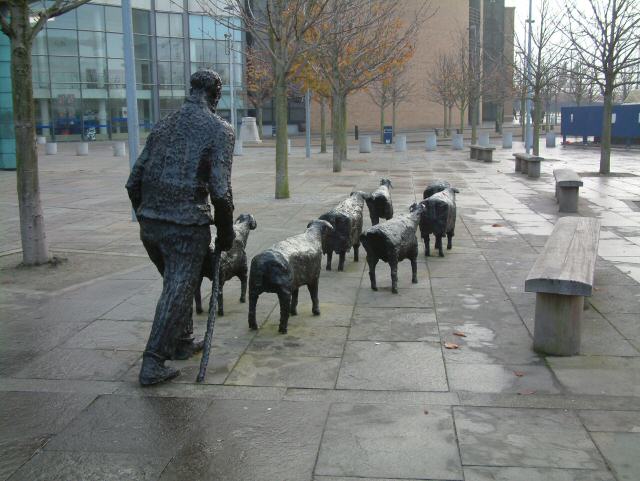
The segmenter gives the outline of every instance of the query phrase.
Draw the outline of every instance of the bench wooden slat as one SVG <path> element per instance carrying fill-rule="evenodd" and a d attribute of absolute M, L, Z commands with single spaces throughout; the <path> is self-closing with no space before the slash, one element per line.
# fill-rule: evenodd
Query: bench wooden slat
<path fill-rule="evenodd" d="M 583 182 L 578 174 L 574 171 L 570 169 L 554 169 L 553 173 L 557 184 L 561 187 L 578 187 L 583 186 Z"/>
<path fill-rule="evenodd" d="M 580 296 L 592 296 L 593 279 L 599 239 L 600 221 L 594 218 L 574 217 L 565 217 L 558 220 L 551 235 L 547 241 L 543 251 L 538 257 L 525 282 L 525 291 Z"/>

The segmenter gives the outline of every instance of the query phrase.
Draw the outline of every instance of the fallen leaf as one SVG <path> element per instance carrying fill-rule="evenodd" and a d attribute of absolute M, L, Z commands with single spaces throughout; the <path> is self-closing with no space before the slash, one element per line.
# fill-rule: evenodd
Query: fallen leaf
<path fill-rule="evenodd" d="M 525 373 L 521 371 L 514 371 L 515 376 L 520 377 L 524 376 Z"/>
<path fill-rule="evenodd" d="M 444 345 L 445 348 L 448 349 L 458 349 L 459 347 L 459 345 L 455 343 L 449 342 L 445 342 Z"/>
<path fill-rule="evenodd" d="M 597 287 L 593 287 L 593 290 L 598 291 L 599 291 L 599 288 Z"/>
<path fill-rule="evenodd" d="M 466 337 L 466 334 L 460 331 L 457 331 L 457 330 L 453 332 L 453 335 L 460 337 Z"/>
<path fill-rule="evenodd" d="M 495 223 L 491 225 L 493 226 L 491 227 L 504 227 L 504 225 L 503 224 Z"/>
<path fill-rule="evenodd" d="M 519 395 L 531 395 L 536 393 L 536 391 L 534 390 L 528 389 L 524 389 L 526 390 L 522 390 L 517 393 Z"/>

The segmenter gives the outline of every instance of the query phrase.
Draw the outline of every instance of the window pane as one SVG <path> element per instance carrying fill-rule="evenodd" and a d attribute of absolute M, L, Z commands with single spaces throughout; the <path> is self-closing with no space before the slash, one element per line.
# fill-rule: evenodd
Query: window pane
<path fill-rule="evenodd" d="M 214 66 L 214 70 L 220 75 L 223 85 L 229 85 L 229 71 L 228 64 L 223 64 L 219 63 Z"/>
<path fill-rule="evenodd" d="M 171 54 L 170 47 L 171 43 L 169 38 L 163 37 L 157 37 L 157 54 L 158 60 L 171 60 Z"/>
<path fill-rule="evenodd" d="M 140 61 L 136 60 L 136 83 L 151 84 L 151 63 L 148 61 Z"/>
<path fill-rule="evenodd" d="M 170 35 L 169 22 L 169 14 L 165 13 L 156 13 L 156 36 L 163 36 L 167 37 Z"/>
<path fill-rule="evenodd" d="M 237 87 L 242 85 L 243 84 L 242 65 L 240 64 L 235 64 L 234 67 L 234 85 Z"/>
<path fill-rule="evenodd" d="M 174 62 L 171 64 L 172 78 L 172 83 L 175 85 L 184 85 L 185 81 L 184 76 L 185 75 L 184 70 L 184 63 Z"/>
<path fill-rule="evenodd" d="M 171 66 L 170 62 L 157 62 L 158 72 L 158 83 L 162 86 L 171 84 Z"/>
<path fill-rule="evenodd" d="M 151 7 L 150 0 L 132 0 L 131 4 L 133 8 L 144 9 L 149 11 Z"/>
<path fill-rule="evenodd" d="M 242 30 L 239 29 L 240 25 L 241 27 L 241 22 L 239 18 L 234 18 L 230 20 L 232 24 L 238 27 L 238 29 L 233 29 L 231 33 L 234 41 L 238 41 L 238 42 L 242 40 Z"/>
<path fill-rule="evenodd" d="M 229 29 L 225 26 L 221 24 L 217 24 L 216 33 L 216 34 L 215 38 L 219 40 L 225 40 L 225 34 L 229 34 L 230 33 Z"/>
<path fill-rule="evenodd" d="M 189 0 L 188 7 L 189 8 L 189 12 L 194 12 L 198 13 L 199 12 L 203 12 L 202 4 L 201 4 L 199 0 Z"/>
<path fill-rule="evenodd" d="M 136 9 L 132 9 L 132 16 L 133 32 L 139 34 L 150 35 L 150 15 L 149 11 L 140 10 Z"/>
<path fill-rule="evenodd" d="M 105 27 L 104 22 L 104 7 L 99 5 L 86 4 L 79 7 L 77 11 L 78 19 L 78 28 L 84 30 L 104 31 Z"/>
<path fill-rule="evenodd" d="M 109 31 L 122 33 L 122 15 L 121 8 L 115 7 L 105 7 L 106 30 Z"/>
<path fill-rule="evenodd" d="M 228 62 L 229 58 L 227 54 L 226 49 L 225 42 L 223 41 L 216 41 L 217 59 L 218 63 Z"/>
<path fill-rule="evenodd" d="M 171 14 L 170 17 L 170 26 L 171 36 L 176 37 L 183 37 L 183 32 L 182 15 L 178 14 Z"/>
<path fill-rule="evenodd" d="M 106 61 L 102 58 L 80 58 L 80 71 L 83 87 L 96 89 L 104 87 L 106 72 Z"/>
<path fill-rule="evenodd" d="M 203 60 L 204 62 L 212 64 L 216 62 L 216 42 L 212 40 L 203 40 Z"/>
<path fill-rule="evenodd" d="M 203 38 L 208 39 L 216 39 L 215 34 L 216 26 L 214 21 L 211 17 L 205 16 L 203 18 Z"/>
<path fill-rule="evenodd" d="M 172 60 L 177 61 L 184 61 L 184 45 L 182 39 L 171 39 L 171 56 Z"/>
<path fill-rule="evenodd" d="M 78 51 L 77 32 L 72 30 L 48 30 L 48 47 L 50 55 L 78 55 Z"/>
<path fill-rule="evenodd" d="M 78 59 L 77 57 L 50 57 L 51 81 L 53 83 L 67 83 L 78 82 L 80 81 Z"/>
<path fill-rule="evenodd" d="M 94 57 L 106 57 L 105 34 L 101 32 L 79 31 L 79 48 L 81 56 Z"/>
<path fill-rule="evenodd" d="M 190 40 L 190 60 L 193 62 L 198 62 L 202 61 L 203 53 L 203 44 L 202 40 Z"/>
<path fill-rule="evenodd" d="M 34 85 L 34 88 L 47 88 L 49 83 L 49 73 L 48 58 L 44 56 L 32 56 L 32 77 Z"/>
<path fill-rule="evenodd" d="M 37 55 L 47 55 L 46 32 L 44 29 L 39 32 L 34 41 L 32 49 L 32 54 Z"/>
<path fill-rule="evenodd" d="M 150 37 L 142 35 L 134 35 L 134 53 L 136 59 L 151 59 Z"/>
<path fill-rule="evenodd" d="M 50 29 L 77 29 L 76 18 L 76 12 L 77 11 L 73 10 L 62 15 L 52 18 L 47 21 L 47 27 Z"/>
<path fill-rule="evenodd" d="M 191 38 L 203 38 L 202 31 L 202 16 L 198 16 L 190 15 L 189 18 L 189 33 Z"/>
<path fill-rule="evenodd" d="M 117 59 L 108 59 L 108 82 L 111 84 L 124 85 L 125 81 L 125 74 L 124 61 Z"/>
<path fill-rule="evenodd" d="M 108 56 L 112 58 L 123 58 L 123 35 L 119 34 L 109 33 L 107 36 L 107 48 Z"/>

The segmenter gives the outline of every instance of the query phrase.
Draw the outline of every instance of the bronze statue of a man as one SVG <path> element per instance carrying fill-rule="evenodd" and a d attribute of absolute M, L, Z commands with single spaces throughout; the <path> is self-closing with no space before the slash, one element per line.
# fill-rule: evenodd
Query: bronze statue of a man
<path fill-rule="evenodd" d="M 194 292 L 199 283 L 202 264 L 211 240 L 210 223 L 216 225 L 216 247 L 224 251 L 230 249 L 234 238 L 231 175 L 234 135 L 232 127 L 214 112 L 223 90 L 220 76 L 212 70 L 202 70 L 192 74 L 190 94 L 181 108 L 160 121 L 154 128 L 147 139 L 145 147 L 131 171 L 126 187 L 140 226 L 140 236 L 150 258 L 163 276 L 163 290 L 158 302 L 139 377 L 140 384 L 144 386 L 166 381 L 178 375 L 180 371 L 164 364 L 170 359 L 186 359 L 202 348 L 202 341 L 194 341 L 192 316 Z M 215 210 L 215 218 L 212 215 L 209 196 Z"/>

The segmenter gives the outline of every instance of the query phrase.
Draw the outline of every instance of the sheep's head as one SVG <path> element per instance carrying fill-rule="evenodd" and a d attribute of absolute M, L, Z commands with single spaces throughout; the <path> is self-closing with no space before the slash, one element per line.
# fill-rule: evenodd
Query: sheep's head
<path fill-rule="evenodd" d="M 392 188 L 392 184 L 390 180 L 390 179 L 385 178 L 381 178 L 380 183 L 380 185 L 385 185 L 390 189 Z"/>

